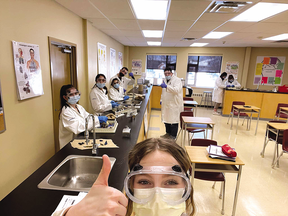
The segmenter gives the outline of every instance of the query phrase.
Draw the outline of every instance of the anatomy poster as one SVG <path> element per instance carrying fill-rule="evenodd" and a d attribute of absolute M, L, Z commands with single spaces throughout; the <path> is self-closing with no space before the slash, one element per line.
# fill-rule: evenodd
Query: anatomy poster
<path fill-rule="evenodd" d="M 40 57 L 39 46 L 37 45 L 20 42 L 12 41 L 13 47 L 14 68 L 15 68 L 16 79 L 18 91 L 18 100 L 22 100 L 33 97 L 42 95 L 44 94 L 43 90 L 42 75 L 40 61 Z"/>
<path fill-rule="evenodd" d="M 264 85 L 273 85 L 280 86 L 282 82 L 284 72 L 284 68 L 286 57 L 260 56 L 258 56 L 256 60 L 256 66 L 254 76 L 254 80 L 253 84 L 256 85 L 260 84 L 260 83 Z"/>
<path fill-rule="evenodd" d="M 99 74 L 103 74 L 107 77 L 108 76 L 107 71 L 107 60 L 106 45 L 99 43 L 98 44 L 98 64 Z"/>
<path fill-rule="evenodd" d="M 119 68 L 119 70 L 122 69 L 123 65 L 123 56 L 121 52 L 118 52 Z"/>
<path fill-rule="evenodd" d="M 140 59 L 136 60 L 132 60 L 132 73 L 136 75 L 141 75 L 142 71 L 142 60 Z"/>
<path fill-rule="evenodd" d="M 228 75 L 232 74 L 233 75 L 235 79 L 237 79 L 239 66 L 239 62 L 235 61 L 236 62 L 232 61 L 234 62 L 230 61 L 232 62 L 226 62 L 226 66 L 225 73 L 226 71 Z"/>
<path fill-rule="evenodd" d="M 110 77 L 106 78 L 109 80 L 110 78 L 111 77 L 115 75 L 116 73 L 116 50 L 112 48 L 110 48 L 110 74 L 109 72 Z"/>

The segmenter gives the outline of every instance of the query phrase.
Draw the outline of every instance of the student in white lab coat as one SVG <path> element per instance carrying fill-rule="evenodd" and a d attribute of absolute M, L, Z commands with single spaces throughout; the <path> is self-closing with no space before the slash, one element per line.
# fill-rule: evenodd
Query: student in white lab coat
<path fill-rule="evenodd" d="M 107 111 L 111 110 L 113 108 L 118 106 L 119 104 L 114 101 L 109 100 L 108 95 L 108 91 L 105 85 L 106 83 L 106 79 L 105 75 L 101 74 L 98 74 L 95 79 L 96 84 L 95 84 L 91 90 L 90 95 L 90 101 L 93 109 L 96 115 L 99 115 L 104 112 Z"/>
<path fill-rule="evenodd" d="M 60 90 L 61 110 L 59 116 L 59 137 L 60 149 L 64 147 L 67 143 L 74 139 L 74 135 L 75 135 L 85 131 L 85 120 L 89 114 L 81 105 L 77 104 L 80 98 L 80 92 L 72 85 L 63 85 Z M 100 123 L 108 121 L 106 116 L 95 116 L 95 126 L 98 127 L 100 126 Z M 88 126 L 88 130 L 91 130 L 93 126 L 92 118 L 89 118 Z"/>
<path fill-rule="evenodd" d="M 231 73 L 228 77 L 228 80 L 226 82 L 226 87 L 230 88 L 229 87 L 235 88 L 233 87 L 240 88 L 241 86 L 241 84 L 236 80 L 235 80 L 233 75 Z"/>
<path fill-rule="evenodd" d="M 214 108 L 213 115 L 220 115 L 217 111 L 217 110 L 219 106 L 222 102 L 223 98 L 223 89 L 226 88 L 226 80 L 227 74 L 228 73 L 224 72 L 216 79 L 214 90 L 213 89 L 212 101 L 215 102 Z"/>
<path fill-rule="evenodd" d="M 161 85 L 162 88 L 161 101 L 162 102 L 161 107 L 162 120 L 165 124 L 166 130 L 166 134 L 160 137 L 165 138 L 171 138 L 176 139 L 177 134 L 178 130 L 178 124 L 180 120 L 180 113 L 184 110 L 183 101 L 183 91 L 181 79 L 173 75 L 172 71 L 170 68 L 166 68 L 165 70 L 164 68 L 165 79 L 164 79 L 162 84 Z"/>
<path fill-rule="evenodd" d="M 114 78 L 110 84 L 109 93 L 108 92 L 110 99 L 111 99 L 115 101 L 118 101 L 130 99 L 128 98 L 130 97 L 124 94 L 124 90 L 122 86 L 120 86 L 119 81 L 117 78 Z"/>
<path fill-rule="evenodd" d="M 124 76 L 128 74 L 128 69 L 127 67 L 123 67 L 119 72 L 120 73 L 118 73 L 111 78 L 109 82 L 111 83 L 114 78 L 117 78 L 119 81 L 119 85 L 124 89 L 124 93 L 125 93 L 128 87 L 128 85 L 133 85 L 135 83 L 135 79 L 133 74 L 131 71 L 129 74 L 130 77 L 132 77 L 132 79 L 130 79 Z"/>

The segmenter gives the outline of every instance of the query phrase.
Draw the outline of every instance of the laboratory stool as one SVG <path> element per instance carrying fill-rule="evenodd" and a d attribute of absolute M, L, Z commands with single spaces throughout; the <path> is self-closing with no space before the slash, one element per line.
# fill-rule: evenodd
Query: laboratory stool
<path fill-rule="evenodd" d="M 204 108 L 206 105 L 208 109 L 209 106 L 213 107 L 212 98 L 212 92 L 210 91 L 203 91 L 202 97 L 201 99 L 200 106 L 202 106 L 202 101 L 204 104 L 203 103 Z"/>

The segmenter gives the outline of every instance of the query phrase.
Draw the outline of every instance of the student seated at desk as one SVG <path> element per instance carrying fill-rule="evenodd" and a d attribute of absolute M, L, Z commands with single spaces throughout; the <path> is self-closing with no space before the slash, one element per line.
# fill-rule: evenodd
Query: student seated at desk
<path fill-rule="evenodd" d="M 67 143 L 73 140 L 75 134 L 78 134 L 85 131 L 85 120 L 89 114 L 81 105 L 77 104 L 80 98 L 80 92 L 72 85 L 63 85 L 60 90 L 61 110 L 59 116 L 59 137 L 60 149 L 64 147 Z M 95 127 L 99 127 L 100 123 L 108 121 L 106 116 L 95 116 Z M 92 118 L 89 118 L 88 126 L 88 130 L 91 130 L 93 126 Z"/>
<path fill-rule="evenodd" d="M 228 79 L 225 84 L 226 84 L 226 87 L 231 87 L 234 88 L 232 87 L 240 88 L 241 86 L 241 84 L 236 80 L 235 80 L 233 75 L 229 75 L 228 78 Z"/>
<path fill-rule="evenodd" d="M 91 90 L 90 95 L 90 100 L 92 107 L 95 112 L 96 115 L 100 115 L 102 113 L 106 111 L 112 110 L 112 108 L 117 107 L 119 104 L 115 102 L 108 99 L 108 91 L 105 85 L 106 83 L 106 78 L 104 74 L 98 74 L 95 79 L 96 84 L 95 84 Z"/>
<path fill-rule="evenodd" d="M 127 176 L 124 182 L 124 186 L 127 197 L 120 191 L 114 188 L 108 186 L 108 180 L 111 169 L 110 161 L 107 155 L 103 155 L 103 163 L 101 171 L 97 179 L 86 196 L 78 203 L 65 209 L 53 213 L 53 216 L 96 216 L 100 215 L 115 216 L 132 216 L 130 215 L 139 216 L 193 216 L 195 212 L 195 207 L 193 197 L 193 189 L 189 180 L 191 163 L 187 154 L 184 149 L 177 145 L 175 141 L 170 139 L 151 138 L 134 145 L 128 156 L 128 164 L 130 172 Z"/>
<path fill-rule="evenodd" d="M 111 99 L 115 101 L 118 101 L 130 99 L 128 98 L 130 97 L 124 94 L 124 90 L 122 86 L 120 86 L 119 81 L 117 78 L 114 78 L 110 84 L 109 93 L 110 100 Z"/>

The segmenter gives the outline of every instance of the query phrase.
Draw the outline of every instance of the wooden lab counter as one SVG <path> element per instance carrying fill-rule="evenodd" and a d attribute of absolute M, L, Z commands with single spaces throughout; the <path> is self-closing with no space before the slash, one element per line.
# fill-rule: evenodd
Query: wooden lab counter
<path fill-rule="evenodd" d="M 274 119 L 278 103 L 288 103 L 288 93 L 283 93 L 267 91 L 242 90 L 227 90 L 227 88 L 224 92 L 223 104 L 222 113 L 223 115 L 227 115 L 231 112 L 232 102 L 235 101 L 241 101 L 245 102 L 246 105 L 252 105 L 261 108 L 260 118 L 270 119 Z M 256 117 L 255 113 L 252 117 Z"/>

